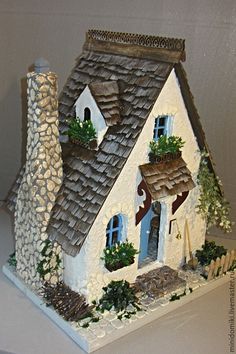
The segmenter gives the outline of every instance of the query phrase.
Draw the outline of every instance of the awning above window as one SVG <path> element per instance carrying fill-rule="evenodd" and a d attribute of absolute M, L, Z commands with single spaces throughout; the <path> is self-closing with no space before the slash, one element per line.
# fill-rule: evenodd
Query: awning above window
<path fill-rule="evenodd" d="M 153 200 L 157 200 L 161 198 L 173 195 L 177 195 L 183 192 L 189 191 L 195 187 L 195 185 L 192 179 L 191 174 L 184 161 L 181 157 L 180 158 L 172 160 L 160 162 L 152 164 L 150 163 L 139 166 L 141 173 L 151 195 Z"/>

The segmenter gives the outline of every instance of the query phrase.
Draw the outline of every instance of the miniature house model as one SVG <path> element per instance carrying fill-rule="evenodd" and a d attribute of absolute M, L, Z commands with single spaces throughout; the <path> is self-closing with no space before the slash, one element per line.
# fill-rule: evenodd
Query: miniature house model
<path fill-rule="evenodd" d="M 111 281 L 125 279 L 132 283 L 137 276 L 151 269 L 167 265 L 175 269 L 182 265 L 186 254 L 185 226 L 188 222 L 193 252 L 204 243 L 206 228 L 205 222 L 196 211 L 199 195 L 199 187 L 196 182 L 200 159 L 200 150 L 207 149 L 205 138 L 181 62 L 185 59 L 184 40 L 90 30 L 87 35 L 82 53 L 61 94 L 57 110 L 57 88 L 56 75 L 50 72 L 46 64 L 39 61 L 35 72 L 28 74 L 28 135 L 26 164 L 9 196 L 8 205 L 15 213 L 17 271 L 24 281 L 34 287 L 41 286 L 37 267 L 42 257 L 42 241 L 51 240 L 54 254 L 63 260 L 63 267 L 60 274 L 51 274 L 50 280 L 55 283 L 60 277 L 72 289 L 85 295 L 88 302 L 100 297 L 103 287 Z M 122 243 L 129 240 L 139 252 L 133 264 L 113 271 L 107 269 L 102 258 L 104 249 L 118 242 Z M 180 136 L 185 143 L 181 154 L 176 158 L 153 163 L 149 162 L 150 142 L 164 136 Z M 97 144 L 94 149 L 74 144 L 67 137 L 68 121 L 73 117 L 78 117 L 82 121 L 91 121 L 96 132 Z"/>

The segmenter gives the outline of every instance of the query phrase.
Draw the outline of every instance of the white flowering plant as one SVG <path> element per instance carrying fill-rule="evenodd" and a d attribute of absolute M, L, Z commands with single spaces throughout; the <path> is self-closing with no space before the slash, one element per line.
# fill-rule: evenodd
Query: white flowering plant
<path fill-rule="evenodd" d="M 75 140 L 79 140 L 85 143 L 86 143 L 92 140 L 96 139 L 96 131 L 91 120 L 89 120 L 83 121 L 78 118 L 73 118 L 68 121 L 68 129 L 66 133 L 69 137 Z"/>
<path fill-rule="evenodd" d="M 139 253 L 134 247 L 133 243 L 129 243 L 127 240 L 126 242 L 120 243 L 116 243 L 110 247 L 106 247 L 103 252 L 104 256 L 100 258 L 105 261 L 105 265 L 108 270 L 112 271 L 128 266 L 133 263 L 134 263 L 134 259 L 135 255 Z"/>
<path fill-rule="evenodd" d="M 169 153 L 173 153 L 172 154 L 180 152 L 185 143 L 182 139 L 181 137 L 173 136 L 168 137 L 165 135 L 163 135 L 159 137 L 158 141 L 154 141 L 154 140 L 149 143 L 149 146 L 151 150 L 151 153 L 155 155 L 156 156 L 162 156 Z"/>
<path fill-rule="evenodd" d="M 197 205 L 197 209 L 198 213 L 202 215 L 206 220 L 207 224 L 207 228 L 214 226 L 220 228 L 227 233 L 232 231 L 232 223 L 229 218 L 230 208 L 228 201 L 224 197 L 220 188 L 222 184 L 219 178 L 212 172 L 210 170 L 208 166 L 208 160 L 209 154 L 204 151 L 201 154 L 201 158 L 197 180 L 200 187 L 200 191 L 199 204 Z"/>

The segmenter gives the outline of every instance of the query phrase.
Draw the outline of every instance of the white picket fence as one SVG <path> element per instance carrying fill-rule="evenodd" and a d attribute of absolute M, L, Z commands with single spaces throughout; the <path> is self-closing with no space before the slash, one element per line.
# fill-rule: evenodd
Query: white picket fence
<path fill-rule="evenodd" d="M 236 250 L 230 250 L 232 251 L 228 251 L 226 255 L 223 255 L 220 259 L 219 257 L 214 261 L 213 259 L 209 265 L 204 267 L 204 273 L 207 277 L 207 280 L 210 280 L 227 272 L 231 267 L 233 263 L 236 258 Z"/>

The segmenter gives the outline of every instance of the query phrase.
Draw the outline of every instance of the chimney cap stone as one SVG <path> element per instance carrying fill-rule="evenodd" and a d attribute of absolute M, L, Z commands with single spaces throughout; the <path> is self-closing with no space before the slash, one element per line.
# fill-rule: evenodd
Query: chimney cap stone
<path fill-rule="evenodd" d="M 40 73 L 45 73 L 50 71 L 50 66 L 49 62 L 45 59 L 41 57 L 37 59 L 36 59 L 34 63 L 35 68 L 35 72 Z"/>

